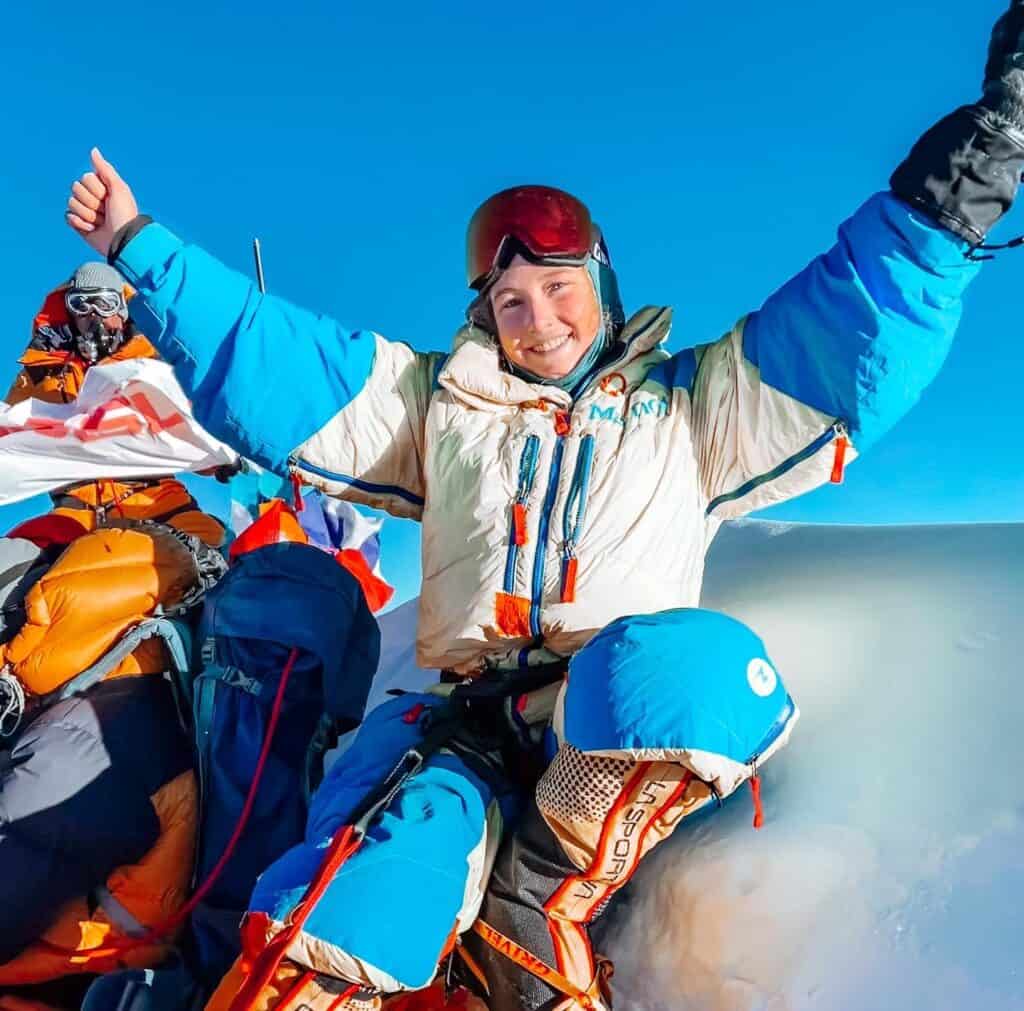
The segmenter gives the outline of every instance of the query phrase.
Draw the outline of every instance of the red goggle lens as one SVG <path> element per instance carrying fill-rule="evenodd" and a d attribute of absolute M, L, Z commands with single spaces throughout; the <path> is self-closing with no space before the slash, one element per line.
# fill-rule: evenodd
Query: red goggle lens
<path fill-rule="evenodd" d="M 481 289 L 494 269 L 506 239 L 514 239 L 533 256 L 540 260 L 551 258 L 583 261 L 591 250 L 594 233 L 589 211 L 581 202 L 564 191 L 542 186 L 524 186 L 503 191 L 490 198 L 476 211 L 470 222 L 467 238 L 467 283 L 472 288 Z"/>

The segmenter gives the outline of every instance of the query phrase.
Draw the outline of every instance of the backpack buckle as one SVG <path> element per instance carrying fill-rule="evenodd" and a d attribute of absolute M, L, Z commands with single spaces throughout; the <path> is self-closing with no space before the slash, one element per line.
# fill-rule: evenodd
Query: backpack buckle
<path fill-rule="evenodd" d="M 259 680 L 248 677 L 238 668 L 234 666 L 226 666 L 221 670 L 220 680 L 229 687 L 236 687 L 250 694 L 258 696 L 261 692 L 262 684 Z"/>
<path fill-rule="evenodd" d="M 204 640 L 200 649 L 200 656 L 204 667 L 214 666 L 216 659 L 216 642 L 214 637 L 209 637 Z"/>

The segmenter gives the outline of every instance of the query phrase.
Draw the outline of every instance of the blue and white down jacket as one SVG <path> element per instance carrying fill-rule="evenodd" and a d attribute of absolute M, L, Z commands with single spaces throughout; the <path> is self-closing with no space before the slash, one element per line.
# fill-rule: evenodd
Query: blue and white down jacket
<path fill-rule="evenodd" d="M 423 353 L 365 330 L 354 331 L 260 291 L 247 279 L 153 223 L 125 246 L 116 265 L 137 290 L 132 317 L 175 368 L 203 425 L 248 457 L 341 497 L 423 521 L 423 575 L 417 648 L 419 665 L 473 673 L 485 663 L 529 663 L 574 652 L 615 617 L 698 604 L 706 550 L 722 521 L 806 492 L 830 479 L 843 455 L 848 463 L 910 408 L 943 364 L 959 319 L 962 294 L 978 265 L 964 259 L 965 244 L 889 194 L 875 195 L 839 229 L 838 241 L 717 342 L 671 354 L 662 347 L 671 330 L 671 310 L 645 307 L 627 322 L 622 354 L 574 402 L 559 389 L 531 384 L 502 370 L 493 339 L 473 326 L 458 331 L 451 353 Z"/>

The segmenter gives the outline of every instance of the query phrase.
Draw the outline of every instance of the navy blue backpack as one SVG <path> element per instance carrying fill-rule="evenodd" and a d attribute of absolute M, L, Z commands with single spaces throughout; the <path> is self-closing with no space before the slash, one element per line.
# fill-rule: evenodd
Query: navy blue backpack
<path fill-rule="evenodd" d="M 202 986 L 214 988 L 240 951 L 239 924 L 258 874 L 304 837 L 309 795 L 322 774 L 322 756 L 341 734 L 360 723 L 380 653 L 380 631 L 356 579 L 328 553 L 307 545 L 281 542 L 240 555 L 220 582 L 207 593 L 197 629 L 198 672 L 190 687 L 200 784 L 201 810 L 194 885 L 201 887 L 217 867 L 239 824 L 263 749 L 268 749 L 245 826 L 226 862 L 192 913 L 188 960 Z"/>

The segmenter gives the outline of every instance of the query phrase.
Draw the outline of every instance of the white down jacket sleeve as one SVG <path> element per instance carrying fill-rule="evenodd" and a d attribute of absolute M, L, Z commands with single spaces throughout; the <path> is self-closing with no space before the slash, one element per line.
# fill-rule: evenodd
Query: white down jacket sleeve
<path fill-rule="evenodd" d="M 699 349 L 692 391 L 693 433 L 708 514 L 722 520 L 763 508 L 841 477 L 843 466 L 877 439 L 914 405 L 943 363 L 960 318 L 962 293 L 979 266 L 963 257 L 967 245 L 889 193 L 874 196 L 840 227 L 837 245 L 809 265 L 718 342 Z"/>
<path fill-rule="evenodd" d="M 293 451 L 290 463 L 304 481 L 332 495 L 380 509 L 405 518 L 420 519 L 425 497 L 424 460 L 424 439 L 426 416 L 436 377 L 446 356 L 440 353 L 420 353 L 403 343 L 389 341 L 377 335 L 373 364 L 362 390 L 318 431 Z"/>

